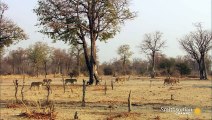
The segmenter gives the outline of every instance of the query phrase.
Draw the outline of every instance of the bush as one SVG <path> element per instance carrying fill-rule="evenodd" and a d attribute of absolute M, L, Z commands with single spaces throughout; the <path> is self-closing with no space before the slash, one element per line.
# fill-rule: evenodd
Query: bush
<path fill-rule="evenodd" d="M 176 63 L 177 70 L 180 72 L 181 76 L 184 75 L 189 75 L 191 73 L 191 69 L 189 67 L 186 63 L 178 63 L 177 65 Z"/>
<path fill-rule="evenodd" d="M 112 68 L 108 66 L 103 69 L 104 75 L 113 75 L 113 73 L 114 73 Z"/>

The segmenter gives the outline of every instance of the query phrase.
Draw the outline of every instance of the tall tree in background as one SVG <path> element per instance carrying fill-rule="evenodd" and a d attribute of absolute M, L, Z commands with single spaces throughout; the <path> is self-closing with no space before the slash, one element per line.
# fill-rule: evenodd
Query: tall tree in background
<path fill-rule="evenodd" d="M 195 26 L 197 30 L 195 31 L 190 33 L 180 40 L 179 42 L 183 49 L 194 59 L 195 59 L 198 64 L 199 68 L 199 74 L 200 80 L 207 79 L 207 72 L 206 67 L 207 69 L 205 62 L 205 57 L 206 57 L 209 50 L 212 49 L 212 43 L 211 45 L 212 39 L 212 35 L 210 31 L 204 30 L 203 29 L 201 23 L 196 23 Z"/>
<path fill-rule="evenodd" d="M 45 65 L 45 60 L 46 60 L 48 56 L 50 51 L 48 50 L 50 50 L 48 45 L 44 43 L 40 42 L 36 42 L 34 45 L 29 47 L 28 51 L 27 55 L 28 53 L 28 57 L 33 64 L 34 74 L 35 72 L 38 78 L 39 73 L 39 69 Z"/>
<path fill-rule="evenodd" d="M 71 54 L 73 54 L 75 56 L 77 64 L 77 74 L 80 75 L 81 71 L 81 60 L 82 62 L 81 57 L 83 53 L 83 49 L 81 45 L 77 44 L 75 45 L 71 45 L 71 49 L 70 50 Z"/>
<path fill-rule="evenodd" d="M 17 50 L 12 50 L 9 54 L 8 61 L 12 67 L 12 73 L 15 74 L 20 74 L 24 73 L 24 64 L 26 64 L 25 61 L 27 59 L 26 56 L 26 51 L 22 48 L 19 47 Z"/>
<path fill-rule="evenodd" d="M 54 49 L 53 52 L 52 56 L 51 56 L 53 67 L 54 65 L 53 70 L 54 73 L 63 74 L 70 72 L 71 67 L 73 66 L 72 64 L 73 60 L 73 56 L 64 49 Z"/>
<path fill-rule="evenodd" d="M 151 56 L 151 78 L 154 78 L 155 76 L 155 58 L 156 52 L 158 52 L 163 48 L 165 47 L 165 41 L 162 40 L 162 33 L 158 31 L 157 31 L 154 33 L 145 34 L 144 39 L 141 44 L 140 46 L 141 52 L 147 53 L 146 54 Z"/>
<path fill-rule="evenodd" d="M 118 54 L 120 55 L 122 62 L 123 60 L 122 66 L 123 64 L 124 76 L 126 73 L 126 62 L 130 60 L 128 59 L 132 56 L 133 52 L 131 51 L 130 50 L 130 46 L 126 44 L 127 45 L 121 45 L 118 49 Z"/>
<path fill-rule="evenodd" d="M 6 46 L 8 46 L 19 41 L 20 40 L 28 39 L 27 38 L 27 36 L 21 28 L 9 19 L 4 16 L 5 11 L 9 9 L 8 8 L 7 4 L 4 3 L 0 1 L 0 53 L 3 53 L 3 48 Z M 1 68 L 1 62 L 2 60 L 0 56 L 0 74 L 2 73 Z"/>
<path fill-rule="evenodd" d="M 84 55 L 89 74 L 90 79 L 89 80 L 89 84 L 93 84 L 95 78 L 97 84 L 98 80 L 98 76 L 96 64 L 96 40 L 104 41 L 114 37 L 120 29 L 120 25 L 124 23 L 126 20 L 134 18 L 135 14 L 129 10 L 129 0 L 38 0 L 38 7 L 34 11 L 37 15 L 40 22 L 39 25 L 44 28 L 40 31 L 55 40 L 61 40 L 67 42 L 71 44 L 82 44 L 84 52 Z M 90 54 L 88 54 L 88 41 L 91 46 L 90 49 Z"/>

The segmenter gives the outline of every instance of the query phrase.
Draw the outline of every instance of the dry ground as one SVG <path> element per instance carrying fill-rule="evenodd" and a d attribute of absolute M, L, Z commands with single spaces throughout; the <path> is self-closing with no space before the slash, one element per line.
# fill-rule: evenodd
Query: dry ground
<path fill-rule="evenodd" d="M 51 101 L 55 104 L 55 110 L 57 113 L 56 119 L 61 120 L 70 120 L 74 118 L 74 113 L 77 111 L 80 120 L 105 120 L 108 118 L 116 120 L 185 120 L 187 119 L 192 120 L 211 120 L 212 99 L 211 87 L 211 80 L 203 81 L 192 79 L 181 79 L 179 85 L 169 86 L 163 86 L 163 78 L 153 79 L 151 87 L 150 86 L 150 79 L 142 77 L 131 77 L 130 80 L 123 83 L 114 83 L 114 90 L 112 90 L 110 84 L 112 82 L 110 81 L 116 79 L 112 77 L 104 76 L 101 85 L 95 86 L 87 86 L 86 91 L 86 107 L 81 107 L 82 93 L 82 79 L 89 79 L 87 78 L 78 78 L 77 84 L 67 86 L 66 93 L 63 93 L 63 88 L 61 78 L 58 77 L 56 78 L 51 77 L 53 81 L 52 84 L 52 93 L 50 96 Z M 1 94 L 0 99 L 1 104 L 0 105 L 1 120 L 23 120 L 28 118 L 22 118 L 18 116 L 20 113 L 26 111 L 26 107 L 14 108 L 7 108 L 7 105 L 15 102 L 13 80 L 18 79 L 21 86 L 22 82 L 22 77 L 18 76 L 1 76 L 0 81 L 1 84 L 0 91 Z M 42 81 L 43 77 L 36 78 L 34 77 L 26 77 L 26 85 L 24 89 L 25 100 L 32 104 L 38 101 L 45 101 L 47 93 L 44 85 L 39 91 L 35 89 L 29 90 L 29 86 L 32 81 Z M 163 112 L 164 108 L 175 108 L 184 109 L 182 108 L 192 109 L 191 113 L 186 115 L 182 114 L 177 114 L 174 112 Z M 131 113 L 126 112 L 128 111 L 127 104 L 128 94 L 131 89 L 132 93 L 131 95 L 132 105 L 132 109 Z M 201 108 L 201 113 L 198 115 L 194 113 L 195 108 Z M 104 80 L 107 84 L 107 95 L 104 94 Z M 27 109 L 33 109 L 37 110 L 39 108 L 28 105 Z M 21 87 L 19 85 L 18 98 L 21 99 L 21 95 L 20 93 Z M 170 100 L 172 93 L 174 100 Z M 113 109 L 109 108 L 109 106 L 113 106 Z"/>

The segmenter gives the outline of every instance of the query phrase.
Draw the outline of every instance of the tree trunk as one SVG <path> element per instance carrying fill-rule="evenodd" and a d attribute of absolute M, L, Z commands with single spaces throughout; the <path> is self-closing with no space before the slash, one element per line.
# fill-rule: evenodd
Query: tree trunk
<path fill-rule="evenodd" d="M 82 101 L 82 107 L 85 107 L 85 93 L 86 89 L 85 80 L 83 80 L 83 85 L 82 94 L 83 92 Z"/>
<path fill-rule="evenodd" d="M 89 74 L 90 76 L 91 74 L 91 66 L 89 60 L 88 54 L 87 45 L 84 39 L 82 40 L 83 42 L 83 47 L 84 55 L 87 67 Z M 89 84 L 92 84 L 94 83 L 91 83 L 89 80 Z"/>
<path fill-rule="evenodd" d="M 96 61 L 95 62 L 96 58 L 95 56 L 96 56 L 95 48 L 96 48 L 95 44 L 95 40 L 93 39 L 91 39 L 91 45 L 90 58 L 91 71 L 90 78 L 90 82 L 89 80 L 90 84 L 93 84 L 94 80 L 94 72 Z"/>
<path fill-rule="evenodd" d="M 125 66 L 126 62 L 126 58 L 124 54 L 123 64 L 124 76 L 126 75 L 126 68 Z"/>
<path fill-rule="evenodd" d="M 0 75 L 3 73 L 2 68 L 2 64 L 3 52 L 3 48 L 0 48 Z"/>
<path fill-rule="evenodd" d="M 45 79 L 47 75 L 47 62 L 45 60 L 44 65 L 45 75 Z"/>
<path fill-rule="evenodd" d="M 199 74 L 200 80 L 203 80 L 204 78 L 204 74 L 203 76 L 204 72 L 202 64 L 202 59 L 200 59 L 198 63 L 199 69 Z"/>
<path fill-rule="evenodd" d="M 152 54 L 152 65 L 151 78 L 155 78 L 155 51 L 153 51 Z"/>
<path fill-rule="evenodd" d="M 78 76 L 79 76 L 81 72 L 80 59 L 80 51 L 78 49 L 77 56 L 77 72 Z"/>
<path fill-rule="evenodd" d="M 205 57 L 203 55 L 202 59 L 203 71 L 204 71 L 203 75 L 205 80 L 207 80 L 207 68 L 205 62 Z"/>

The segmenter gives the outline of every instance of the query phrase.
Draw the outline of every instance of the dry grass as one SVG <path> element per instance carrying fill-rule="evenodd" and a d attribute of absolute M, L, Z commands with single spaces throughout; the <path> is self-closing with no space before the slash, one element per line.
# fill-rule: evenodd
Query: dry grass
<path fill-rule="evenodd" d="M 131 120 L 145 120 L 149 119 L 152 120 L 157 119 L 164 120 L 187 119 L 187 115 L 178 115 L 174 113 L 166 112 L 161 111 L 161 107 L 169 106 L 174 107 L 185 107 L 194 108 L 198 107 L 203 110 L 202 114 L 198 116 L 194 114 L 189 115 L 189 119 L 203 119 L 207 120 L 211 119 L 211 99 L 211 81 L 201 81 L 194 79 L 185 80 L 187 79 L 185 78 L 177 85 L 171 86 L 164 86 L 162 77 L 153 80 L 151 88 L 149 87 L 149 83 L 150 83 L 148 78 L 132 76 L 128 82 L 127 80 L 124 84 L 114 83 L 114 90 L 111 89 L 110 84 L 111 80 L 116 78 L 107 76 L 103 77 L 103 83 L 98 86 L 87 86 L 85 99 L 86 101 L 86 107 L 82 108 L 81 106 L 82 94 L 82 79 L 89 79 L 85 77 L 78 78 L 77 84 L 73 85 L 68 85 L 66 88 L 66 93 L 63 94 L 63 89 L 62 82 L 60 77 L 55 78 L 54 79 L 52 75 L 47 77 L 52 79 L 52 94 L 50 94 L 50 100 L 54 102 L 55 106 L 55 112 L 56 113 L 55 119 L 62 120 L 68 120 L 73 119 L 76 111 L 77 111 L 80 120 L 124 120 L 122 119 Z M 15 79 L 19 79 L 19 84 L 22 85 L 22 76 L 5 76 L 1 78 L 1 96 L 0 100 L 1 104 L 0 109 L 2 119 L 7 120 L 19 119 L 20 118 L 19 114 L 26 117 L 22 119 L 38 119 L 33 116 L 40 116 L 39 120 L 51 115 L 47 112 L 43 112 L 44 107 L 42 107 L 47 95 L 47 91 L 44 86 L 39 90 L 35 89 L 29 90 L 29 86 L 32 81 L 42 81 L 44 77 L 40 76 L 39 78 L 27 76 L 26 79 L 26 85 L 24 90 L 25 100 L 28 102 L 25 102 L 29 110 L 27 112 L 25 107 L 21 106 L 19 107 L 12 104 L 11 105 L 12 101 L 15 101 L 14 94 L 14 87 L 12 81 Z M 132 112 L 130 113 L 127 112 L 127 102 L 128 94 L 131 89 L 132 93 L 131 97 L 132 103 Z M 107 95 L 104 94 L 104 83 L 105 79 L 107 83 Z M 20 91 L 21 87 L 19 87 L 18 98 L 21 99 Z M 169 99 L 171 94 L 175 95 L 174 96 L 174 100 Z M 37 100 L 41 104 L 39 109 L 37 104 Z M 110 105 L 115 106 L 113 109 L 109 108 Z M 12 107 L 7 107 L 8 104 Z"/>

